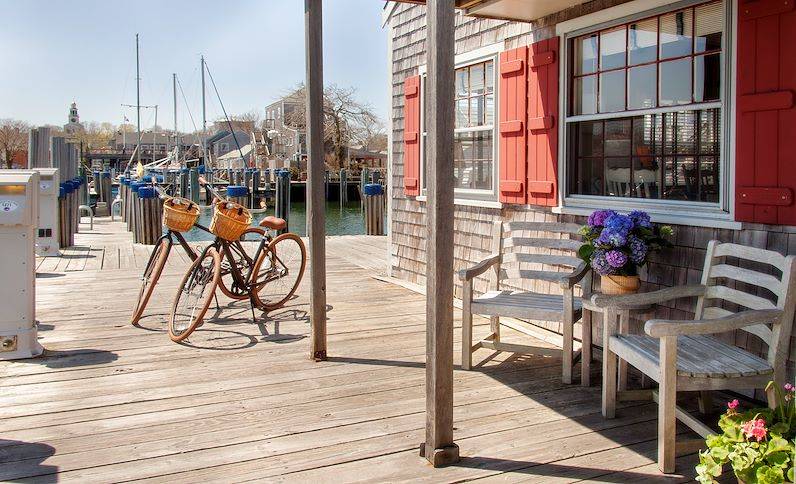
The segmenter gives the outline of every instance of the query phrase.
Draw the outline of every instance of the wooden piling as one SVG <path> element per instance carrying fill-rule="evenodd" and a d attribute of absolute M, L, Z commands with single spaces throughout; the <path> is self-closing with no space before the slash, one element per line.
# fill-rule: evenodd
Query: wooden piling
<path fill-rule="evenodd" d="M 284 219 L 287 223 L 285 229 L 279 232 L 282 233 L 288 231 L 289 224 L 290 202 L 291 198 L 290 193 L 291 189 L 290 174 L 287 170 L 283 170 L 277 173 L 276 182 L 275 215 L 280 218 Z"/>
<path fill-rule="evenodd" d="M 363 191 L 365 226 L 367 235 L 385 235 L 384 226 L 385 204 L 385 199 L 383 187 L 379 184 L 366 184 Z"/>

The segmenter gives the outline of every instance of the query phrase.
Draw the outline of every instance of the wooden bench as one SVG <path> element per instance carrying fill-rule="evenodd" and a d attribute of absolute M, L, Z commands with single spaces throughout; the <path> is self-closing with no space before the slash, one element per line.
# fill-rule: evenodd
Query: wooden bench
<path fill-rule="evenodd" d="M 676 405 L 676 391 L 700 391 L 700 409 L 704 412 L 709 409 L 709 390 L 763 389 L 771 379 L 781 386 L 786 382 L 785 366 L 796 304 L 796 256 L 784 256 L 776 252 L 733 244 L 711 241 L 707 248 L 701 284 L 669 288 L 653 292 L 620 296 L 595 295 L 591 303 L 604 309 L 607 313 L 603 338 L 603 415 L 608 418 L 615 417 L 617 358 L 622 359 L 659 383 L 658 391 L 650 395 L 659 403 L 658 442 L 658 461 L 660 469 L 666 473 L 674 472 L 676 449 L 675 434 L 676 420 L 683 422 L 704 438 L 712 430 Z M 684 297 L 697 297 L 694 320 L 650 320 L 646 322 L 643 335 L 622 334 L 616 330 L 616 312 L 635 304 L 654 304 Z M 711 335 L 736 330 L 743 330 L 761 339 L 768 347 L 767 356 L 763 358 L 720 340 Z M 776 268 L 781 276 L 746 268 L 754 264 Z M 730 280 L 755 289 L 758 295 L 728 285 Z M 738 312 L 730 312 L 722 303 L 743 308 Z M 764 288 L 772 298 L 761 297 L 757 288 Z M 728 259 L 746 261 L 741 265 L 730 265 Z M 769 404 L 773 405 L 773 395 L 769 393 Z"/>
<path fill-rule="evenodd" d="M 591 293 L 591 273 L 588 265 L 573 254 L 583 243 L 573 238 L 580 230 L 580 225 L 567 223 L 523 222 L 497 222 L 493 225 L 492 240 L 493 254 L 469 269 L 459 271 L 460 278 L 463 282 L 462 369 L 471 369 L 473 352 L 481 348 L 525 354 L 562 355 L 562 381 L 571 384 L 573 361 L 573 326 L 580 318 L 582 312 L 580 298 L 574 295 L 574 287 L 582 281 L 583 293 Z M 563 351 L 524 345 L 501 342 L 500 326 L 504 325 L 520 332 L 531 334 L 523 326 L 506 321 L 501 322 L 500 317 L 516 318 L 523 320 L 561 322 L 563 327 Z M 545 281 L 560 286 L 563 294 L 503 289 L 501 283 L 506 280 L 526 281 Z M 490 316 L 491 334 L 472 345 L 472 314 Z M 489 270 L 489 287 L 493 289 L 477 297 L 473 292 L 473 279 Z M 556 270 L 565 266 L 566 271 Z"/>

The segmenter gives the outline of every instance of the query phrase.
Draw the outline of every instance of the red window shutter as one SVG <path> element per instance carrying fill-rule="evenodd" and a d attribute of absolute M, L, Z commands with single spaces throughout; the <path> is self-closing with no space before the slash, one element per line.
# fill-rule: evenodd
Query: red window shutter
<path fill-rule="evenodd" d="M 555 37 L 531 44 L 528 54 L 528 171 L 527 179 L 528 203 L 543 206 L 557 206 L 558 136 L 559 70 L 558 66 L 559 38 Z"/>
<path fill-rule="evenodd" d="M 796 206 L 793 200 L 796 187 L 796 110 L 794 106 L 794 92 L 796 88 L 796 63 L 793 59 L 792 49 L 796 42 L 796 14 L 793 1 L 771 0 L 742 1 L 739 8 L 737 43 L 737 67 L 736 131 L 735 150 L 736 156 L 735 199 L 736 219 L 740 221 L 773 224 L 796 225 Z"/>
<path fill-rule="evenodd" d="M 525 124 L 527 96 L 527 46 L 500 53 L 499 64 L 499 137 L 499 201 L 506 203 L 526 204 L 525 188 L 526 176 L 526 128 Z"/>
<path fill-rule="evenodd" d="M 406 79 L 404 83 L 404 185 L 406 196 L 418 196 L 420 192 L 420 182 L 419 178 L 420 166 L 420 76 L 415 76 Z"/>

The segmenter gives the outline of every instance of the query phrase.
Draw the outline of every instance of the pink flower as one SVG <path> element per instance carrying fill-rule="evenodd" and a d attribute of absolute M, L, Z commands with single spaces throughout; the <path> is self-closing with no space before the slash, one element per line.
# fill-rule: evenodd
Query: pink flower
<path fill-rule="evenodd" d="M 788 383 L 787 382 L 784 386 L 784 389 L 789 392 L 795 391 L 794 390 L 795 387 L 792 384 Z"/>
<path fill-rule="evenodd" d="M 753 419 L 743 424 L 742 428 L 742 432 L 746 435 L 747 438 L 753 438 L 759 442 L 765 438 L 767 434 L 766 423 L 764 419 Z"/>
<path fill-rule="evenodd" d="M 737 408 L 739 404 L 739 401 L 736 399 L 731 400 L 733 401 L 727 402 L 727 406 L 728 408 L 733 410 Z"/>

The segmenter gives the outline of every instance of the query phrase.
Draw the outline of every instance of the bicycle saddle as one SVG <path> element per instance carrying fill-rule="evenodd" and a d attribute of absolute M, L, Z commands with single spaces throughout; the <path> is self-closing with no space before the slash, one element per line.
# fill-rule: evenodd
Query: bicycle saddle
<path fill-rule="evenodd" d="M 267 216 L 259 222 L 259 226 L 274 230 L 281 230 L 286 228 L 286 222 L 284 219 L 273 216 Z"/>

